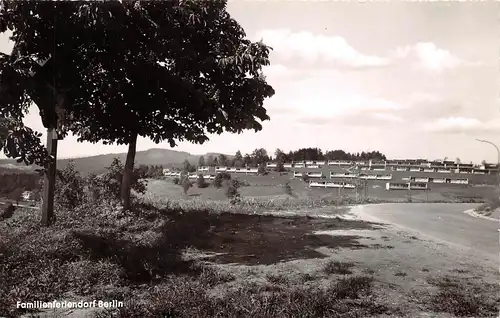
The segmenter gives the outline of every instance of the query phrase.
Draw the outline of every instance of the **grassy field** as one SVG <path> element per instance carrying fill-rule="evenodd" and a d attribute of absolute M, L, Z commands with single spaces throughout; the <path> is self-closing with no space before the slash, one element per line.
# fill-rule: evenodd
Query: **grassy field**
<path fill-rule="evenodd" d="M 410 193 L 405 190 L 385 191 L 385 181 L 369 180 L 367 189 L 360 191 L 359 196 L 367 196 L 375 199 L 399 202 L 405 202 L 411 197 L 412 202 L 450 202 L 474 200 L 479 201 L 488 200 L 496 196 L 496 190 L 490 186 L 472 186 L 437 184 L 430 184 L 430 191 L 415 190 Z M 330 189 L 310 188 L 301 179 L 291 179 L 292 173 L 281 175 L 277 173 L 271 173 L 265 176 L 241 175 L 233 174 L 233 178 L 237 178 L 247 184 L 239 189 L 240 195 L 247 198 L 262 198 L 287 197 L 284 184 L 288 182 L 296 198 L 321 198 L 334 200 L 340 196 L 356 197 L 355 190 L 342 189 L 339 193 L 338 189 Z M 224 189 L 218 189 L 211 187 L 201 189 L 194 187 L 188 191 L 188 196 L 184 195 L 181 187 L 172 183 L 172 177 L 164 180 L 149 180 L 148 192 L 158 198 L 214 200 L 227 200 Z"/>

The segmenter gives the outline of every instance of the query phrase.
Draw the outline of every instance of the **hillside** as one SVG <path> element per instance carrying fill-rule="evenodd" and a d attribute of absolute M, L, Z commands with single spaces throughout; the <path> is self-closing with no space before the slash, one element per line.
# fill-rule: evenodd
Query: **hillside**
<path fill-rule="evenodd" d="M 201 155 L 195 155 L 185 152 L 166 149 L 153 148 L 145 151 L 138 151 L 136 154 L 136 166 L 141 164 L 150 165 L 162 165 L 166 167 L 170 167 L 182 164 L 183 161 L 187 159 L 191 164 L 197 164 Z M 114 154 L 106 154 L 94 156 L 68 159 L 62 159 L 58 160 L 58 169 L 62 169 L 67 165 L 70 160 L 73 160 L 76 169 L 84 174 L 92 172 L 97 173 L 104 172 L 105 168 L 109 166 L 114 158 L 117 157 L 124 163 L 126 158 L 126 153 L 116 153 Z M 28 167 L 23 164 L 16 163 L 14 160 L 8 160 L 4 159 L 0 161 L 0 168 L 12 170 L 16 169 L 29 170 L 34 170 L 36 167 Z M 218 153 L 208 153 L 202 156 L 208 157 L 209 155 L 218 156 Z M 233 156 L 227 155 L 230 160 Z"/>

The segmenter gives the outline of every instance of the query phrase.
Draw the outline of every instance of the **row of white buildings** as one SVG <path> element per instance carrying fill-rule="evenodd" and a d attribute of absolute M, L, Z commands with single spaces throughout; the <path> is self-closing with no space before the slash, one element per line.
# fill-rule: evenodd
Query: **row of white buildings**
<path fill-rule="evenodd" d="M 356 185 L 352 183 L 344 181 L 335 180 L 323 181 L 319 181 L 315 180 L 309 182 L 309 187 L 314 188 L 334 188 L 351 189 L 355 189 Z M 425 190 L 429 189 L 428 184 L 426 183 L 411 182 L 401 183 L 387 182 L 385 188 L 387 191 L 396 190 Z"/>
<path fill-rule="evenodd" d="M 376 161 L 372 160 L 366 161 L 353 161 L 332 160 L 328 161 L 303 161 L 283 164 L 286 169 L 295 168 L 318 169 L 326 166 L 331 167 L 356 167 L 363 171 L 387 171 L 410 172 L 443 173 L 476 174 L 478 175 L 485 174 L 497 174 L 497 165 L 491 164 L 478 165 L 458 163 L 450 161 L 433 161 L 431 162 L 422 160 L 416 161 L 396 161 L 392 160 L 384 161 Z M 268 162 L 266 168 L 275 168 L 278 164 L 273 162 Z"/>

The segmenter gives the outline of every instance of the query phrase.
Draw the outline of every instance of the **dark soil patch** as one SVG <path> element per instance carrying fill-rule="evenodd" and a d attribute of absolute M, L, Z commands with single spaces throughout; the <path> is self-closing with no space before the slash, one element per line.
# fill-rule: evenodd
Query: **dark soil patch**
<path fill-rule="evenodd" d="M 354 220 L 345 220 L 298 217 L 283 217 L 237 214 L 206 215 L 210 224 L 210 231 L 205 235 L 191 238 L 190 245 L 199 249 L 223 254 L 214 257 L 213 261 L 219 263 L 236 263 L 248 265 L 265 264 L 270 264 L 297 259 L 322 258 L 326 256 L 316 251 L 318 247 L 339 248 L 361 248 L 368 247 L 359 243 L 360 236 L 342 235 L 335 236 L 329 235 L 314 235 L 313 231 L 364 229 L 376 229 L 378 224 Z M 181 222 L 192 220 L 192 216 L 186 214 Z"/>

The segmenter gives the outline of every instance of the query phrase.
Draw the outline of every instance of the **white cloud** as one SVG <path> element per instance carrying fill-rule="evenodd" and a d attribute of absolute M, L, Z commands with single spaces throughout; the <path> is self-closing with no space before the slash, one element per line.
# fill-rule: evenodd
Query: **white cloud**
<path fill-rule="evenodd" d="M 273 53 L 286 60 L 297 57 L 307 62 L 312 63 L 319 61 L 331 63 L 341 67 L 361 68 L 378 67 L 389 65 L 389 60 L 384 58 L 370 55 L 364 55 L 349 45 L 345 39 L 339 36 L 330 36 L 318 35 L 308 32 L 293 32 L 287 29 L 277 29 L 275 30 L 264 30 L 257 33 L 255 37 L 258 40 L 262 39 L 265 43 L 273 48 Z"/>
<path fill-rule="evenodd" d="M 436 72 L 440 72 L 447 69 L 453 69 L 462 66 L 472 66 L 477 65 L 480 63 L 467 61 L 456 56 L 447 50 L 439 48 L 433 42 L 420 42 L 415 45 L 400 47 L 391 53 L 397 59 L 413 59 L 417 61 L 417 66 L 425 70 Z"/>
<path fill-rule="evenodd" d="M 466 117 L 449 117 L 445 118 L 441 118 L 435 121 L 424 126 L 424 129 L 427 131 L 437 133 L 447 133 L 451 134 L 460 133 L 496 133 L 500 132 L 500 118 L 495 118 L 491 120 L 484 122 L 476 118 Z"/>
<path fill-rule="evenodd" d="M 404 120 L 403 118 L 390 113 L 374 113 L 372 116 L 372 117 L 381 121 L 396 122 L 394 123 L 404 122 Z"/>
<path fill-rule="evenodd" d="M 361 115 L 376 113 L 382 113 L 401 109 L 401 106 L 388 100 L 368 96 L 356 95 L 337 95 L 333 93 L 328 96 L 314 95 L 309 96 L 299 95 L 294 99 L 289 101 L 289 106 L 305 116 L 318 116 L 333 117 L 338 116 Z"/>

